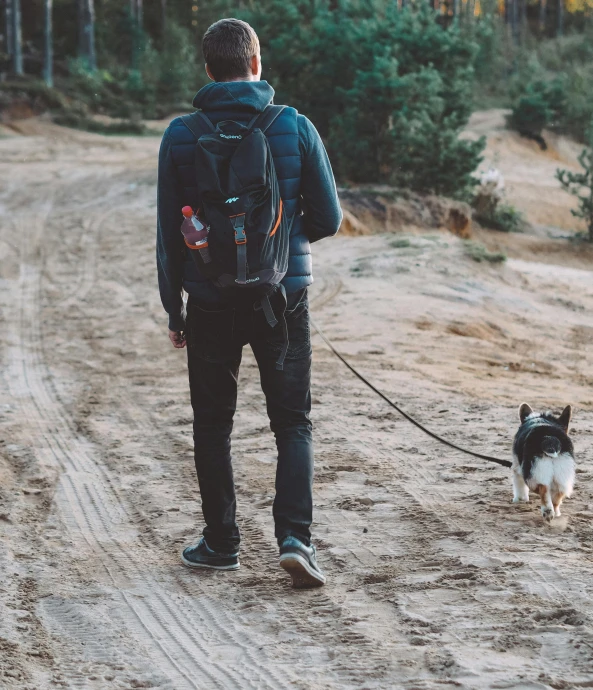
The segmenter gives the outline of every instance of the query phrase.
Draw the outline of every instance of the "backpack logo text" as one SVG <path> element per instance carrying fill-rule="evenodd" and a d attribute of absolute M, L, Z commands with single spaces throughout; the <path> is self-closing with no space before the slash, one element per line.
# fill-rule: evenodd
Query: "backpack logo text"
<path fill-rule="evenodd" d="M 239 197 L 231 197 L 233 198 L 229 198 L 225 201 L 225 205 L 226 204 L 232 203 L 239 200 Z"/>
<path fill-rule="evenodd" d="M 221 133 L 219 136 L 226 139 L 242 139 L 242 136 L 238 135 L 228 135 Z"/>

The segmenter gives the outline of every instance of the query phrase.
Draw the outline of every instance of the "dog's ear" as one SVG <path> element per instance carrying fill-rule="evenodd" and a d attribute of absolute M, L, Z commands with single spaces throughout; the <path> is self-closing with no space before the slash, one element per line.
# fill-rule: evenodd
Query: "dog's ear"
<path fill-rule="evenodd" d="M 572 417 L 572 405 L 567 405 L 561 414 L 558 420 L 559 424 L 563 427 L 566 432 Z"/>
<path fill-rule="evenodd" d="M 533 413 L 533 410 L 530 405 L 526 403 L 522 403 L 519 409 L 519 415 L 521 423 L 525 421 L 527 417 Z"/>

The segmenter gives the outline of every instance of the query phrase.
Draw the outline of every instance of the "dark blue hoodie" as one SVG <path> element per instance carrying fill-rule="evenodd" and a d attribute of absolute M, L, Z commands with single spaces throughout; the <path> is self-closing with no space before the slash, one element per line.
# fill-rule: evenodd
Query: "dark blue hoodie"
<path fill-rule="evenodd" d="M 310 243 L 336 234 L 342 217 L 333 174 L 324 146 L 313 124 L 293 108 L 286 108 L 269 129 L 267 134 L 275 164 L 282 200 L 288 215 L 297 214 L 291 231 L 289 268 L 283 283 L 289 295 L 313 283 Z M 163 305 L 169 316 L 169 329 L 184 330 L 182 288 L 190 295 L 212 304 L 221 301 L 220 290 L 199 273 L 184 244 L 180 230 L 182 220 L 181 209 L 185 204 L 196 208 L 200 205 L 195 182 L 194 156 L 195 137 L 179 117 L 171 122 L 163 137 L 159 156 L 157 246 L 157 262 L 160 293 Z M 204 112 L 214 124 L 228 119 L 246 123 L 257 113 L 273 102 L 274 90 L 266 81 L 240 81 L 236 82 L 214 82 L 200 89 L 192 105 Z"/>

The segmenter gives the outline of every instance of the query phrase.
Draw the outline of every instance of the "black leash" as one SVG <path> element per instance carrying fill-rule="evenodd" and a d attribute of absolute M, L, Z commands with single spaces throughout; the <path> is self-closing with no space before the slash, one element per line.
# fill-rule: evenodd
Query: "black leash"
<path fill-rule="evenodd" d="M 441 437 L 427 429 L 421 424 L 403 410 L 372 384 L 349 363 L 337 350 L 316 324 L 312 318 L 311 323 L 324 342 L 345 366 L 359 379 L 407 420 L 425 433 L 441 443 L 461 452 L 474 457 L 501 465 L 505 467 L 512 467 L 511 461 L 502 460 L 486 455 L 480 454 L 463 448 Z"/>

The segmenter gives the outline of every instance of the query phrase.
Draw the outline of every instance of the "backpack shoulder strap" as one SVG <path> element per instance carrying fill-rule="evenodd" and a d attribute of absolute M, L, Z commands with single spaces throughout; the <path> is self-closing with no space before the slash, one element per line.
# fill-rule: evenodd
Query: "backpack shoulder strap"
<path fill-rule="evenodd" d="M 257 127 L 265 134 L 269 128 L 283 111 L 285 110 L 286 106 L 282 105 L 268 105 L 262 112 L 257 114 L 247 125 L 248 129 L 253 129 Z"/>
<path fill-rule="evenodd" d="M 208 131 L 215 131 L 215 128 L 209 118 L 200 111 L 193 112 L 195 113 L 182 116 L 181 119 L 186 126 L 194 135 L 198 140 L 204 133 L 203 125 L 206 125 Z M 198 126 L 202 124 L 202 127 Z"/>

